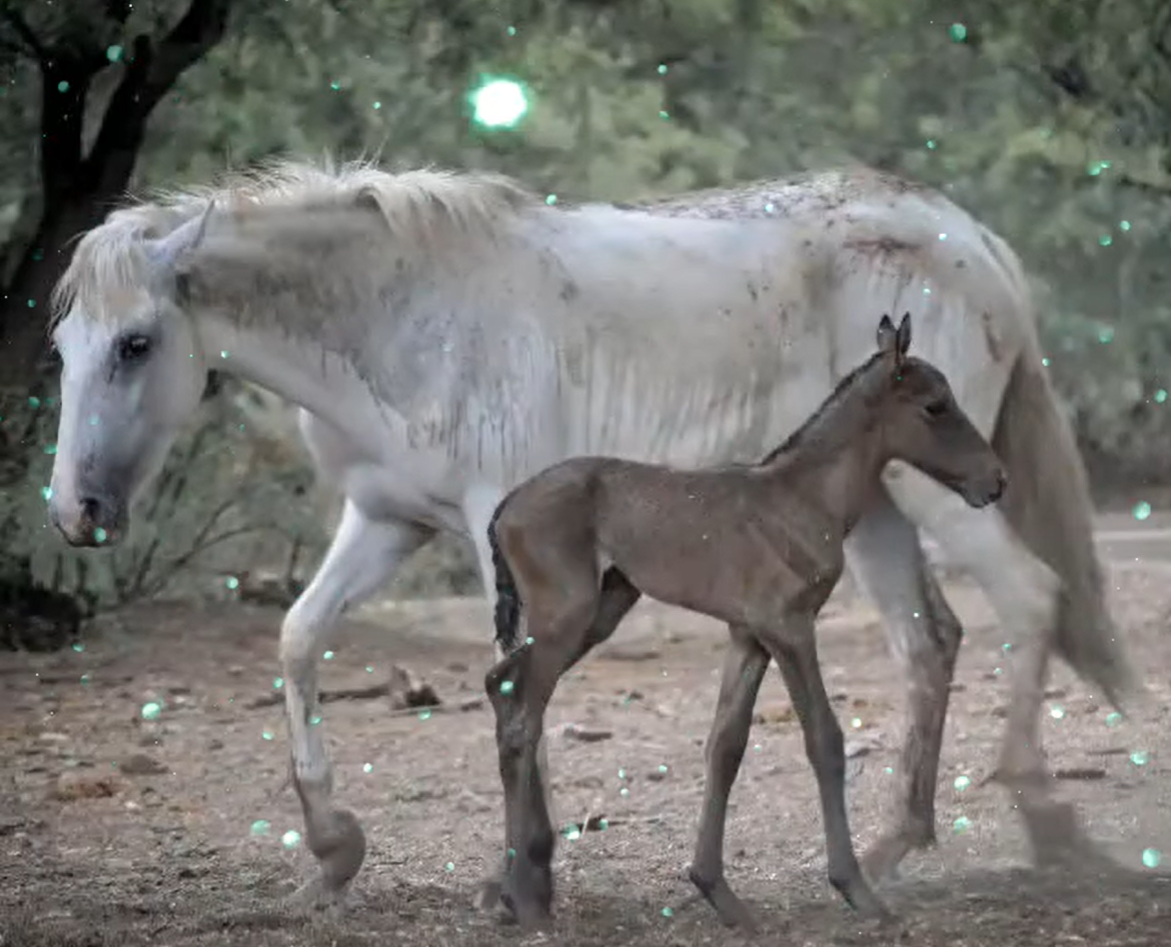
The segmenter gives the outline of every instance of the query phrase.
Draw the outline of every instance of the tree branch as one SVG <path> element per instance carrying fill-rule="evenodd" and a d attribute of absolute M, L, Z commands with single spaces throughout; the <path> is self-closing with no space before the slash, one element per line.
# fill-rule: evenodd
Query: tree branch
<path fill-rule="evenodd" d="M 6 2 L 0 5 L 0 16 L 10 25 L 28 48 L 23 51 L 44 63 L 48 53 L 36 35 L 22 17 Z"/>

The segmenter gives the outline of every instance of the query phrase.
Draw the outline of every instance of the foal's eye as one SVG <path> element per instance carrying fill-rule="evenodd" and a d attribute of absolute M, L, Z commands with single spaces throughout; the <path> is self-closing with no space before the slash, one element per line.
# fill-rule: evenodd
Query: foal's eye
<path fill-rule="evenodd" d="M 149 352 L 151 348 L 151 341 L 148 336 L 140 334 L 130 334 L 119 339 L 117 346 L 118 359 L 123 362 L 132 362 L 143 359 Z"/>
<path fill-rule="evenodd" d="M 943 415 L 947 412 L 948 404 L 946 400 L 937 400 L 927 404 L 924 408 L 927 414 L 932 417 L 938 417 Z"/>

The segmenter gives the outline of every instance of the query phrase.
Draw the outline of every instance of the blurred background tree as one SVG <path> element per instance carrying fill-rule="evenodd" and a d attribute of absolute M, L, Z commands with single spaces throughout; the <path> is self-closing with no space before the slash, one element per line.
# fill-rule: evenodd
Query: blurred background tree
<path fill-rule="evenodd" d="M 69 254 L 69 237 L 99 221 L 122 193 L 198 180 L 278 154 L 378 157 L 391 166 L 433 164 L 505 171 L 551 198 L 633 200 L 841 163 L 863 162 L 934 185 L 1012 242 L 1035 280 L 1049 365 L 1071 413 L 1102 499 L 1152 499 L 1171 462 L 1171 303 L 1165 282 L 1171 249 L 1171 6 L 1163 0 L 955 0 L 138 0 L 0 0 L 0 427 L 0 523 L 10 537 L 0 574 L 64 588 L 85 587 L 94 603 L 114 603 L 163 590 L 238 589 L 244 562 L 266 561 L 292 586 L 316 560 L 322 539 L 320 505 L 302 501 L 303 521 L 288 523 L 288 490 L 309 497 L 303 456 L 278 436 L 280 411 L 227 384 L 214 394 L 187 447 L 208 466 L 199 491 L 169 473 L 172 500 L 151 499 L 156 520 L 124 553 L 91 557 L 88 573 L 45 532 L 42 493 L 55 421 L 51 366 L 33 372 L 43 335 L 47 292 Z M 494 75 L 522 82 L 530 108 L 517 125 L 489 127 L 473 121 L 470 93 Z M 410 593 L 475 587 L 471 564 L 449 545 L 419 562 L 399 585 Z M 243 470 L 275 488 L 232 487 Z M 190 551 L 226 531 L 209 552 Z"/>

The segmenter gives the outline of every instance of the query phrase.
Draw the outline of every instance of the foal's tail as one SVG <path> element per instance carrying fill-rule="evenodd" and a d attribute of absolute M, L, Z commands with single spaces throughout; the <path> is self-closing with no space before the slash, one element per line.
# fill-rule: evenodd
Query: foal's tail
<path fill-rule="evenodd" d="M 1101 688 L 1106 698 L 1120 710 L 1122 697 L 1138 687 L 1106 606 L 1101 568 L 1092 536 L 1092 507 L 1085 470 L 1071 428 L 1060 411 L 1035 344 L 1029 343 L 1013 368 L 991 443 L 1009 470 L 1009 486 L 999 506 L 1027 546 L 1056 572 L 1061 584 L 1056 615 L 1056 649 L 1078 674 Z"/>
<path fill-rule="evenodd" d="M 496 599 L 494 613 L 496 636 L 495 641 L 501 657 L 508 654 L 516 647 L 521 614 L 521 601 L 512 571 L 500 548 L 497 533 L 497 522 L 507 500 L 507 496 L 497 507 L 488 525 L 487 533 L 495 578 Z"/>

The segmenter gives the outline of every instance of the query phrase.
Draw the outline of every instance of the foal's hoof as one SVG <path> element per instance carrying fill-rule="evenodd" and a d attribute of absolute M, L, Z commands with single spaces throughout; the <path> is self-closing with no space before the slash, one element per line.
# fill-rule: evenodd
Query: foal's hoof
<path fill-rule="evenodd" d="M 550 910 L 545 906 L 531 899 L 517 899 L 505 891 L 501 896 L 501 901 L 524 933 L 546 932 L 552 929 L 553 924 Z"/>
<path fill-rule="evenodd" d="M 756 919 L 750 910 L 730 888 L 722 876 L 713 881 L 706 880 L 693 869 L 687 873 L 691 882 L 711 905 L 724 925 L 738 929 L 749 935 L 756 934 L 759 929 Z"/>

